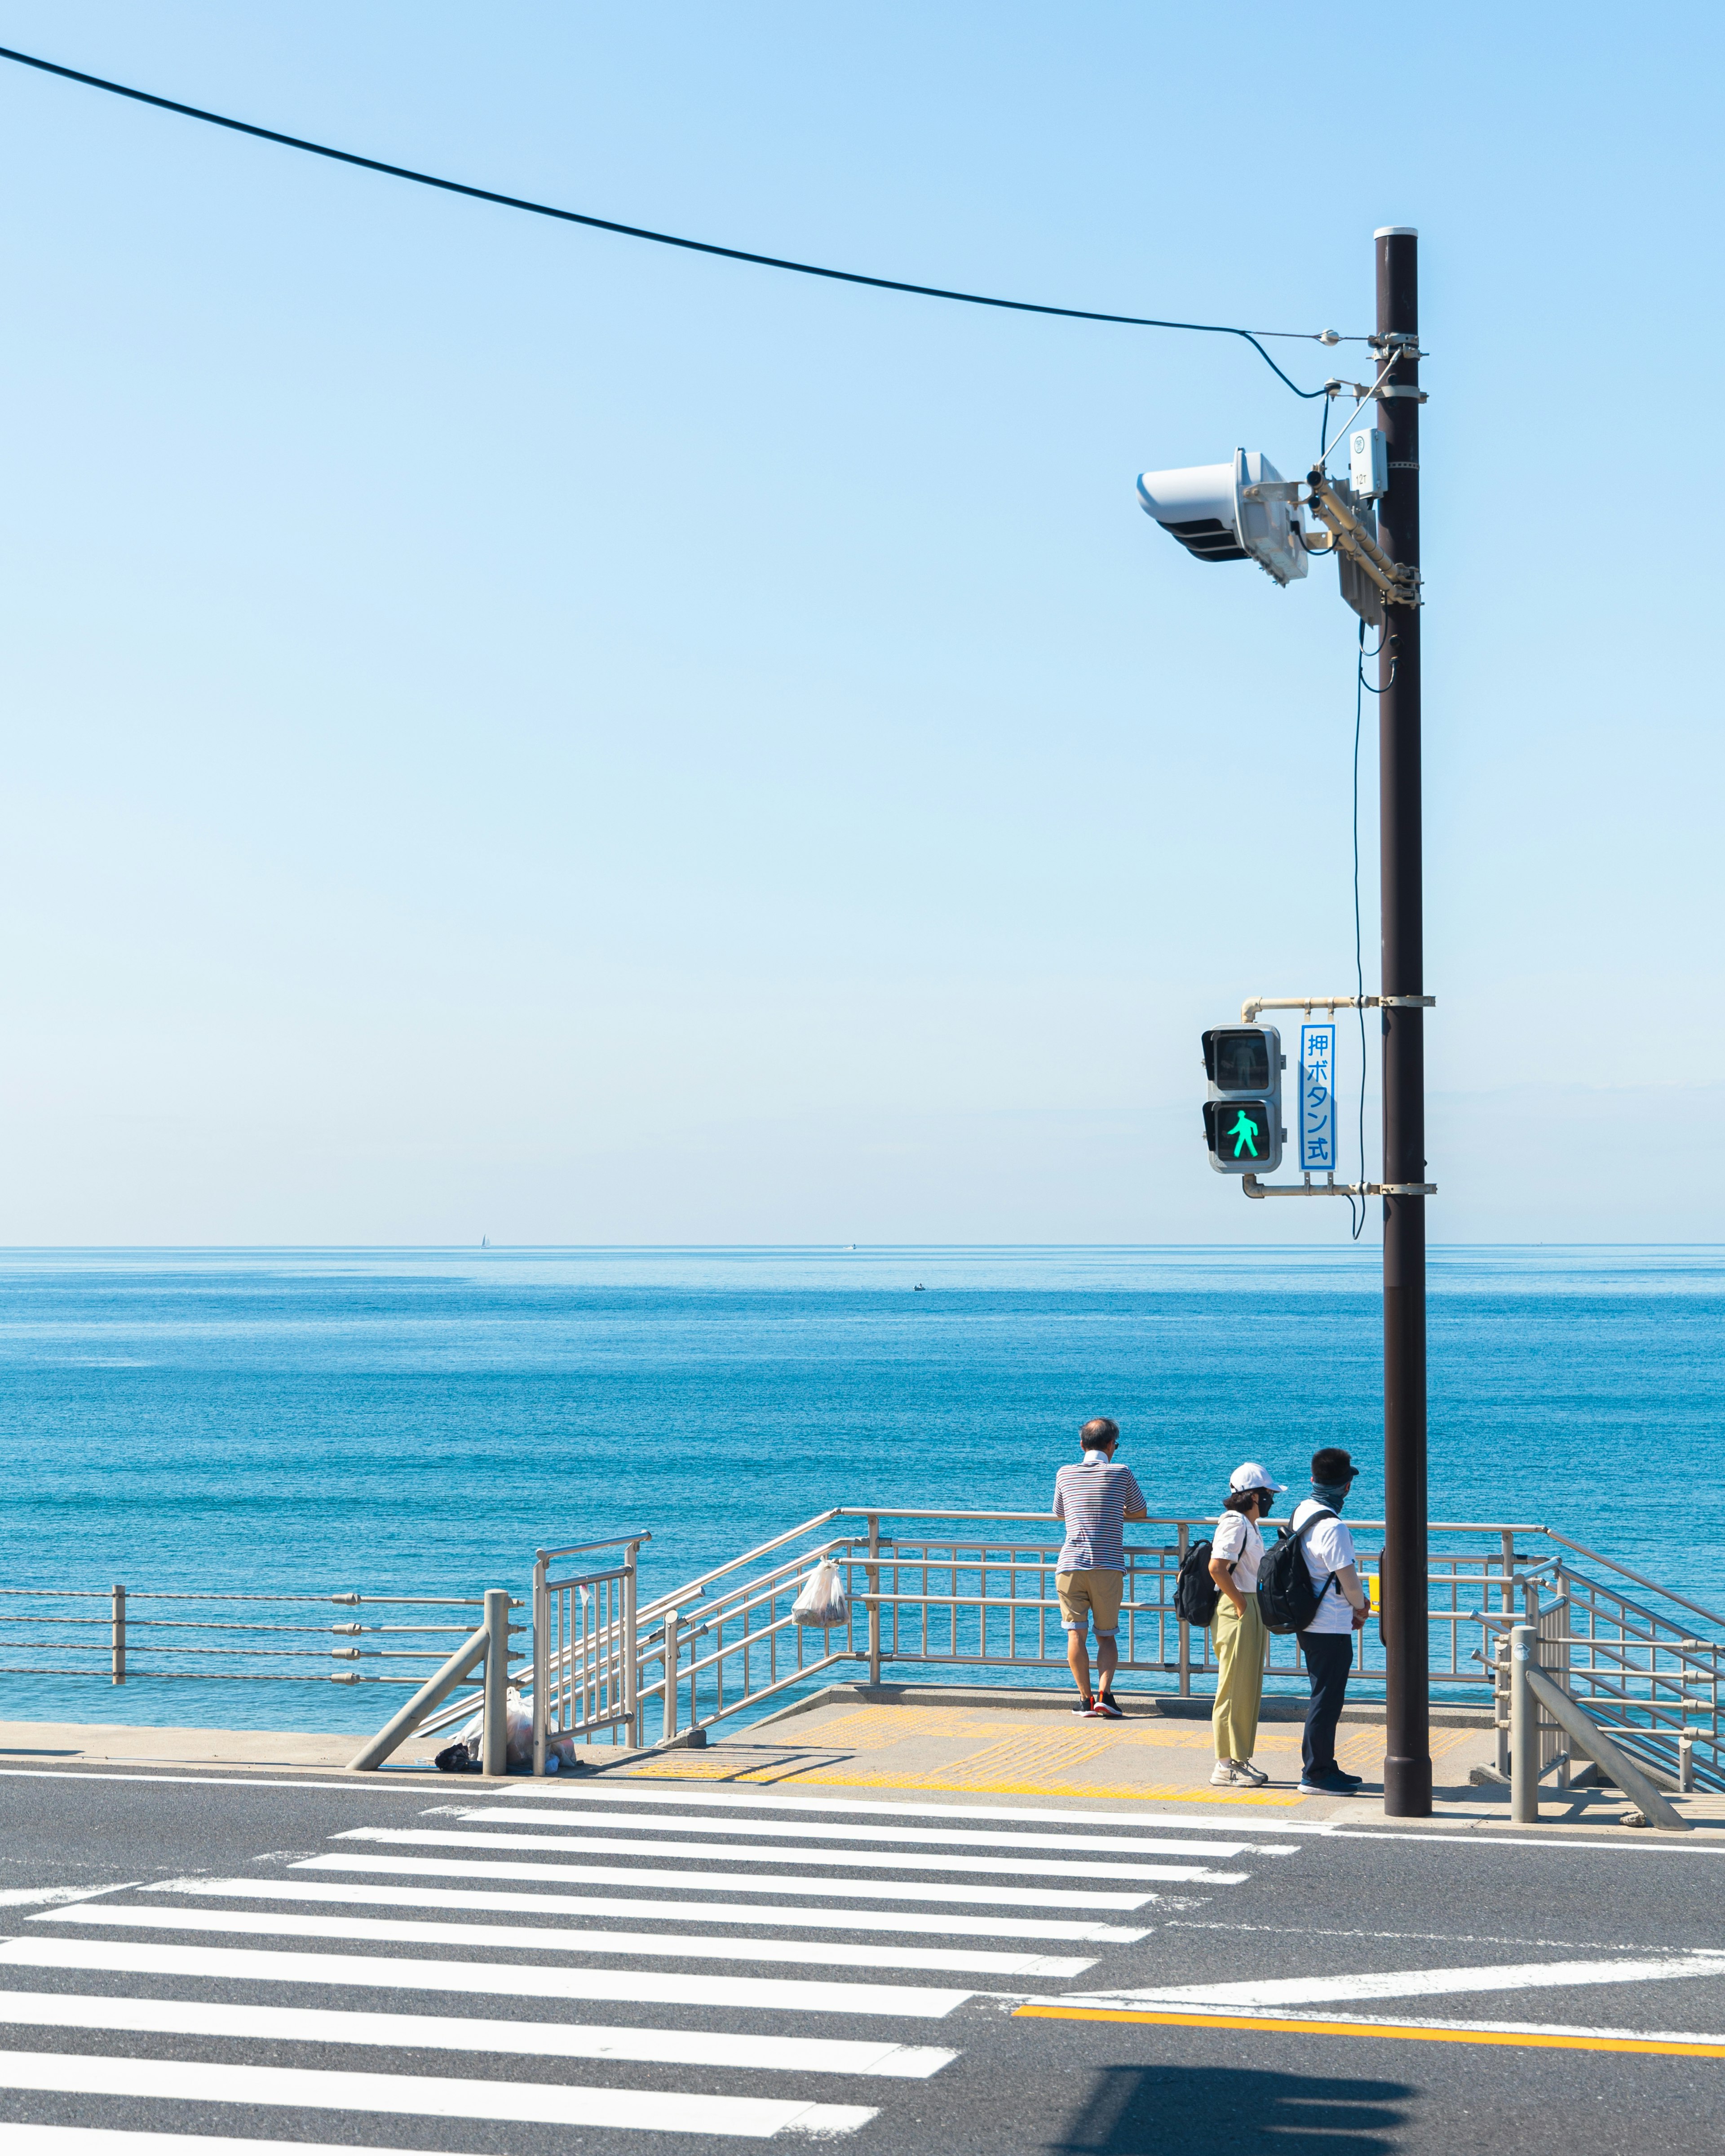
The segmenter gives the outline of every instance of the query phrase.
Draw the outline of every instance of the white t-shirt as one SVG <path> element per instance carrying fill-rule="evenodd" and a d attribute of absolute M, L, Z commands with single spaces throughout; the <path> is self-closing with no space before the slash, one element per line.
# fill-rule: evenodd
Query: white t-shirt
<path fill-rule="evenodd" d="M 1338 1517 L 1320 1519 L 1304 1539 L 1304 1555 L 1314 1587 L 1324 1589 L 1330 1574 L 1357 1562 L 1352 1533 Z M 1353 1610 L 1339 1585 L 1332 1582 L 1322 1594 L 1317 1610 L 1307 1630 L 1314 1633 L 1345 1634 L 1353 1630 Z M 1297 1504 L 1290 1519 L 1291 1530 L 1296 1533 L 1314 1512 L 1325 1509 L 1319 1500 L 1309 1497 Z"/>
<path fill-rule="evenodd" d="M 1256 1523 L 1238 1512 L 1227 1511 L 1223 1513 L 1212 1541 L 1212 1559 L 1235 1565 L 1231 1577 L 1236 1589 L 1245 1596 L 1255 1592 L 1264 1552 L 1261 1535 Z"/>

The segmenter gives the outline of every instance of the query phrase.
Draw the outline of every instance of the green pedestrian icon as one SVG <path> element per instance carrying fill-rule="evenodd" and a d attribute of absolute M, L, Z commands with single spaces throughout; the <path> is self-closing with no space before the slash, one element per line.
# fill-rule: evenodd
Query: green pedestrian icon
<path fill-rule="evenodd" d="M 1242 1106 L 1234 1124 L 1224 1135 L 1235 1139 L 1233 1158 L 1238 1159 L 1246 1153 L 1255 1159 L 1260 1157 L 1256 1142 L 1260 1127 Z"/>

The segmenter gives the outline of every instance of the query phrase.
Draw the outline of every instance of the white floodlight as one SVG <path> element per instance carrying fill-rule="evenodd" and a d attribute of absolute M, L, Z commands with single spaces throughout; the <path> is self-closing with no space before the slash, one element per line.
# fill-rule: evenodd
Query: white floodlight
<path fill-rule="evenodd" d="M 1299 534 L 1298 483 L 1284 481 L 1263 454 L 1237 449 L 1231 463 L 1141 474 L 1137 485 L 1143 509 L 1197 558 L 1204 561 L 1255 560 L 1281 586 L 1307 575 L 1307 554 Z"/>

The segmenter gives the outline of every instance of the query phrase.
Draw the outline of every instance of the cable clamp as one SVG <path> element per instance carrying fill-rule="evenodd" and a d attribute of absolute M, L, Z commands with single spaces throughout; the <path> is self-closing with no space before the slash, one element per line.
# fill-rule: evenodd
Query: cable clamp
<path fill-rule="evenodd" d="M 1429 1008 L 1435 1006 L 1435 997 L 1423 995 L 1398 995 L 1394 996 L 1382 996 L 1371 999 L 1382 1008 Z"/>
<path fill-rule="evenodd" d="M 1428 393 L 1414 386 L 1399 384 L 1388 384 L 1379 387 L 1374 393 L 1379 400 L 1407 399 L 1422 405 L 1429 400 Z"/>

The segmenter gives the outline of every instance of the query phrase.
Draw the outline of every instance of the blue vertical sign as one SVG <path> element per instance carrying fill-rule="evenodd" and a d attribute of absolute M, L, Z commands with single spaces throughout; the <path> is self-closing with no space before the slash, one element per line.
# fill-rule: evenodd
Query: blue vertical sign
<path fill-rule="evenodd" d="M 1299 1166 L 1305 1173 L 1334 1173 L 1337 1168 L 1337 1126 L 1334 1081 L 1336 1027 L 1333 1022 L 1301 1024 L 1298 1072 Z"/>

